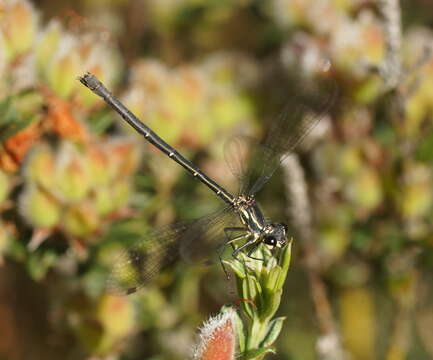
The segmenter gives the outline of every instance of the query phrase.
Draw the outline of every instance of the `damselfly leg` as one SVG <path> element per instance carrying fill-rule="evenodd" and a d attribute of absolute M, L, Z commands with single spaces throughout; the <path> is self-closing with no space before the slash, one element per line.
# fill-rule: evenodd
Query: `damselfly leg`
<path fill-rule="evenodd" d="M 230 276 L 223 262 L 223 258 L 222 257 L 224 253 L 227 246 L 231 245 L 233 249 L 234 252 L 235 250 L 234 243 L 248 236 L 248 229 L 247 229 L 243 227 L 227 227 L 223 229 L 226 237 L 226 242 L 220 245 L 218 253 L 219 260 L 227 279 L 230 279 Z M 240 232 L 238 231 L 243 232 L 235 237 L 231 237 L 231 235 L 235 232 Z"/>
<path fill-rule="evenodd" d="M 250 239 L 245 243 L 234 250 L 232 254 L 232 257 L 239 261 L 240 261 L 237 255 L 244 250 L 250 247 L 251 246 L 253 246 L 253 249 L 257 247 L 255 246 L 258 246 L 258 241 L 254 236 L 250 236 Z M 247 253 L 247 256 L 253 259 L 255 259 L 253 257 L 249 256 L 249 253 Z M 262 259 L 257 259 L 262 261 L 264 260 Z"/>

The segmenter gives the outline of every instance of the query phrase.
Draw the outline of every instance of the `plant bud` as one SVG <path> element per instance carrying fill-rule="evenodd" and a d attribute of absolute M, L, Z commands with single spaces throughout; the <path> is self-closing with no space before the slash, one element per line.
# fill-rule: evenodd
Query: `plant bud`
<path fill-rule="evenodd" d="M 61 40 L 62 32 L 61 24 L 57 21 L 53 20 L 55 21 L 50 21 L 45 30 L 41 34 L 38 40 L 37 45 L 35 49 L 36 59 L 36 64 L 40 73 L 44 77 L 46 77 L 49 71 L 49 65 L 52 59 L 53 55 L 57 49 Z"/>
<path fill-rule="evenodd" d="M 135 314 L 133 306 L 127 297 L 122 297 L 105 294 L 101 298 L 97 306 L 97 317 L 106 332 L 112 337 L 118 338 L 126 336 L 134 330 L 135 320 L 134 322 Z"/>
<path fill-rule="evenodd" d="M 123 139 L 117 139 L 109 144 L 106 151 L 110 154 L 110 158 L 109 162 L 112 167 L 113 174 L 115 177 L 124 179 L 128 176 L 132 174 L 137 168 L 139 164 L 140 158 L 140 152 L 138 147 L 135 142 L 133 142 Z"/>
<path fill-rule="evenodd" d="M 86 153 L 86 162 L 92 184 L 96 188 L 109 184 L 111 177 L 110 165 L 109 156 L 109 151 L 104 151 L 101 146 L 95 146 L 97 145 L 89 147 Z"/>
<path fill-rule="evenodd" d="M 234 360 L 236 357 L 237 338 L 236 329 L 240 321 L 235 311 L 231 308 L 227 308 L 218 315 L 208 320 L 200 331 L 200 340 L 194 351 L 193 360 Z"/>
<path fill-rule="evenodd" d="M 2 7 L 0 14 L 0 37 L 3 37 L 5 46 L 3 50 L 10 61 L 30 50 L 33 44 L 38 24 L 38 15 L 30 2 L 23 0 L 7 0 L 5 4 L 0 4 Z"/>
<path fill-rule="evenodd" d="M 401 206 L 401 211 L 404 217 L 411 218 L 422 216 L 426 214 L 430 210 L 432 202 L 432 196 L 431 185 L 424 183 L 416 183 L 412 184 L 408 184 L 403 187 L 402 192 L 400 204 Z"/>
<path fill-rule="evenodd" d="M 349 198 L 353 201 L 356 207 L 361 208 L 361 210 L 369 211 L 374 209 L 381 203 L 383 195 L 379 176 L 372 168 L 368 167 L 363 167 L 358 173 L 352 180 L 346 190 Z"/>
<path fill-rule="evenodd" d="M 94 190 L 94 204 L 97 211 L 99 215 L 103 216 L 107 215 L 111 212 L 113 211 L 112 191 L 111 187 L 106 187 L 100 186 Z"/>
<path fill-rule="evenodd" d="M 9 180 L 5 172 L 4 172 L 0 170 L 0 204 L 4 201 L 5 201 L 8 195 L 10 188 Z"/>
<path fill-rule="evenodd" d="M 55 193 L 65 201 L 70 202 L 78 202 L 84 199 L 87 195 L 90 189 L 91 181 L 87 167 L 81 155 L 73 145 L 69 143 L 64 143 L 61 148 L 56 160 L 55 171 L 55 180 L 54 189 Z"/>
<path fill-rule="evenodd" d="M 131 186 L 128 180 L 123 180 L 125 181 L 118 181 L 113 184 L 111 188 L 112 196 L 112 203 L 113 209 L 118 210 L 126 206 L 129 200 L 131 192 Z"/>
<path fill-rule="evenodd" d="M 62 226 L 65 231 L 71 235 L 80 237 L 84 237 L 92 233 L 97 230 L 100 225 L 100 220 L 92 204 L 84 202 L 78 205 L 67 208 L 63 216 L 62 222 Z"/>
<path fill-rule="evenodd" d="M 35 182 L 46 189 L 52 188 L 54 181 L 54 157 L 52 152 L 50 148 L 46 145 L 40 145 L 33 150 L 25 166 L 25 174 L 28 180 Z"/>
<path fill-rule="evenodd" d="M 406 164 L 406 167 L 404 177 L 404 182 L 399 199 L 401 212 L 404 217 L 413 218 L 424 216 L 430 211 L 432 203 L 433 197 L 431 186 L 431 180 L 432 176 L 431 169 L 424 164 L 411 162 Z"/>
<path fill-rule="evenodd" d="M 24 192 L 20 195 L 19 204 L 20 211 L 24 218 L 32 225 L 37 228 L 49 228 L 55 226 L 59 222 L 61 210 L 60 205 L 51 195 L 34 184 L 28 184 Z"/>
<path fill-rule="evenodd" d="M 69 97 L 76 85 L 76 78 L 70 74 L 80 74 L 82 70 L 79 54 L 77 52 L 77 43 L 78 39 L 69 34 L 64 34 L 61 39 L 59 48 L 50 62 L 50 69 L 47 73 L 47 80 L 52 90 L 58 95 L 64 98 Z"/>

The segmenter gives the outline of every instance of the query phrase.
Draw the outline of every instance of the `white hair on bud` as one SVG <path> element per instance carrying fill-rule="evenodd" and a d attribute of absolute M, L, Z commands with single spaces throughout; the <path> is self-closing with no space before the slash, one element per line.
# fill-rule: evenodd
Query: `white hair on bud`
<path fill-rule="evenodd" d="M 198 340 L 197 344 L 193 349 L 193 360 L 200 360 L 207 347 L 209 343 L 214 337 L 216 332 L 221 326 L 225 325 L 229 320 L 231 323 L 234 341 L 233 343 L 236 344 L 236 340 L 235 321 L 237 315 L 235 310 L 232 308 L 228 308 L 217 315 L 208 319 L 199 330 Z"/>

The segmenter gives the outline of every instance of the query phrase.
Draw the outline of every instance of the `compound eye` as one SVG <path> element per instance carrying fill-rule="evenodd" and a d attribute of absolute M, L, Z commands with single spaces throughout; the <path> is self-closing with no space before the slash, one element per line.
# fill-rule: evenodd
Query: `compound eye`
<path fill-rule="evenodd" d="M 267 236 L 264 240 L 265 244 L 270 246 L 275 247 L 277 243 L 277 241 L 275 237 L 273 236 Z"/>

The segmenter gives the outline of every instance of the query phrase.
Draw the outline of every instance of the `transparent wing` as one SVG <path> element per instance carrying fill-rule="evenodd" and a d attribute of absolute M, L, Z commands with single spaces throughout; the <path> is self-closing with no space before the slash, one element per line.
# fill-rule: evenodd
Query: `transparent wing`
<path fill-rule="evenodd" d="M 229 167 L 240 183 L 240 193 L 251 195 L 260 190 L 271 177 L 280 164 L 302 141 L 328 111 L 337 97 L 337 85 L 329 80 L 320 90 L 312 90 L 305 87 L 294 96 L 290 98 L 281 114 L 271 123 L 270 128 L 264 140 L 261 144 L 256 140 L 243 136 L 234 137 L 225 145 L 225 157 Z M 246 156 L 248 147 L 251 155 Z"/>
<path fill-rule="evenodd" d="M 236 135 L 238 136 L 233 136 L 228 140 L 224 146 L 224 155 L 226 163 L 232 173 L 236 177 L 239 186 L 238 191 L 238 195 L 243 194 L 248 186 L 249 182 L 253 177 L 250 171 L 255 168 L 252 164 L 253 160 L 251 155 L 253 155 L 252 150 L 261 153 L 257 151 L 261 146 L 258 140 L 248 136 L 242 135 Z"/>
<path fill-rule="evenodd" d="M 264 175 L 265 168 L 262 164 L 270 159 L 276 163 L 269 164 L 268 168 L 273 166 L 277 167 L 279 163 L 277 157 L 272 157 L 269 153 L 271 149 L 260 143 L 257 139 L 243 135 L 238 135 L 230 138 L 226 143 L 224 147 L 224 154 L 227 165 L 232 173 L 238 179 L 238 195 L 243 194 L 248 194 L 249 190 L 256 181 Z"/>
<path fill-rule="evenodd" d="M 230 206 L 224 211 L 220 212 L 217 217 L 198 221 L 195 225 L 187 230 L 180 246 L 180 252 L 182 259 L 189 263 L 202 264 L 208 264 L 218 257 L 222 246 L 227 240 L 224 229 L 240 225 L 240 219 Z"/>
<path fill-rule="evenodd" d="M 190 243 L 193 238 L 198 243 L 201 235 L 206 237 L 206 233 L 213 234 L 219 229 L 219 224 L 227 220 L 229 214 L 233 218 L 232 207 L 224 207 L 206 216 L 195 220 L 173 224 L 151 232 L 121 252 L 115 262 L 110 272 L 107 282 L 107 291 L 111 293 L 122 295 L 130 294 L 135 292 L 155 278 L 162 270 L 173 264 L 180 254 L 180 250 L 185 253 L 186 247 L 182 243 Z M 212 256 L 209 252 L 206 256 Z"/>

